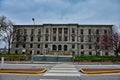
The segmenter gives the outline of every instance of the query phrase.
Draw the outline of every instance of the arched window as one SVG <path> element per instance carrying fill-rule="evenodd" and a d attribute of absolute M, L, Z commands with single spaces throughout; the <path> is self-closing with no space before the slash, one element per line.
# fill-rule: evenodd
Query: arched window
<path fill-rule="evenodd" d="M 57 46 L 55 45 L 53 45 L 52 48 L 55 52 L 57 50 Z"/>
<path fill-rule="evenodd" d="M 58 45 L 58 50 L 62 50 L 62 46 L 60 45 Z"/>
<path fill-rule="evenodd" d="M 67 51 L 67 45 L 64 45 L 64 51 Z"/>

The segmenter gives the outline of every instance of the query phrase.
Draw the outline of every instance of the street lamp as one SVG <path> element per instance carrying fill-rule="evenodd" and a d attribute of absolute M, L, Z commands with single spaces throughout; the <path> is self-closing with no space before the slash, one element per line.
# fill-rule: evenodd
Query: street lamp
<path fill-rule="evenodd" d="M 35 19 L 33 17 L 32 20 L 35 26 Z"/>
<path fill-rule="evenodd" d="M 32 50 L 31 59 L 31 63 L 33 63 L 33 60 L 34 50 Z M 35 31 L 35 20 L 36 19 L 32 18 L 33 24 L 34 22 L 33 27 Z"/>

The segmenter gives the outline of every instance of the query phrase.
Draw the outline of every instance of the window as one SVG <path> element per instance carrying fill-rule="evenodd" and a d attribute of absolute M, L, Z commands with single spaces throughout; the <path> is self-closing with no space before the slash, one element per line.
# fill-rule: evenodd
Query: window
<path fill-rule="evenodd" d="M 89 52 L 89 55 L 92 55 L 92 52 Z"/>
<path fill-rule="evenodd" d="M 81 45 L 81 49 L 84 49 L 84 47 L 85 46 Z"/>
<path fill-rule="evenodd" d="M 31 41 L 33 41 L 33 35 L 31 38 Z"/>
<path fill-rule="evenodd" d="M 80 34 L 83 34 L 83 29 L 80 29 Z"/>
<path fill-rule="evenodd" d="M 84 38 L 82 36 L 80 39 L 81 42 L 84 42 Z"/>
<path fill-rule="evenodd" d="M 75 41 L 75 37 L 73 35 L 72 37 L 72 41 Z"/>
<path fill-rule="evenodd" d="M 34 29 L 31 29 L 31 34 L 34 34 Z"/>
<path fill-rule="evenodd" d="M 72 49 L 75 49 L 75 44 L 72 44 Z"/>
<path fill-rule="evenodd" d="M 68 28 L 64 28 L 64 34 L 67 34 L 68 32 Z"/>
<path fill-rule="evenodd" d="M 67 41 L 67 36 L 64 36 L 64 41 Z"/>
<path fill-rule="evenodd" d="M 81 55 L 84 55 L 84 52 L 82 50 Z"/>
<path fill-rule="evenodd" d="M 18 54 L 18 50 L 15 50 L 15 54 Z"/>
<path fill-rule="evenodd" d="M 59 36 L 58 39 L 60 41 L 62 41 L 62 36 Z"/>
<path fill-rule="evenodd" d="M 99 34 L 99 30 L 97 28 L 96 30 L 96 34 Z"/>
<path fill-rule="evenodd" d="M 100 38 L 98 37 L 96 37 L 96 41 L 99 42 L 100 40 Z"/>
<path fill-rule="evenodd" d="M 58 33 L 61 34 L 62 32 L 62 28 L 58 28 Z"/>
<path fill-rule="evenodd" d="M 88 34 L 91 34 L 91 29 L 88 29 Z"/>
<path fill-rule="evenodd" d="M 53 51 L 56 51 L 57 50 L 57 46 L 55 45 L 53 45 L 52 48 Z"/>
<path fill-rule="evenodd" d="M 26 41 L 26 36 L 24 36 L 24 41 Z"/>
<path fill-rule="evenodd" d="M 32 50 L 31 49 L 30 54 L 32 54 Z"/>
<path fill-rule="evenodd" d="M 20 45 L 16 44 L 16 48 L 20 47 L 18 46 Z"/>
<path fill-rule="evenodd" d="M 20 38 L 18 35 L 16 41 L 19 41 L 19 37 Z"/>
<path fill-rule="evenodd" d="M 72 51 L 72 56 L 76 55 L 75 54 L 75 51 Z"/>
<path fill-rule="evenodd" d="M 20 34 L 21 29 L 18 29 L 17 32 L 17 34 Z"/>
<path fill-rule="evenodd" d="M 23 48 L 27 47 L 26 46 L 26 44 L 23 44 Z"/>
<path fill-rule="evenodd" d="M 49 31 L 47 27 L 46 29 L 46 33 L 49 33 Z"/>
<path fill-rule="evenodd" d="M 45 40 L 48 41 L 48 36 L 45 36 Z"/>
<path fill-rule="evenodd" d="M 48 48 L 48 44 L 45 44 L 45 48 Z"/>
<path fill-rule="evenodd" d="M 92 42 L 92 38 L 90 37 L 88 37 L 88 42 Z"/>
<path fill-rule="evenodd" d="M 41 29 L 38 29 L 38 35 L 42 34 L 41 33 Z"/>
<path fill-rule="evenodd" d="M 104 34 L 107 34 L 107 30 L 104 30 Z"/>
<path fill-rule="evenodd" d="M 97 45 L 97 49 L 100 49 L 100 47 L 101 46 Z"/>
<path fill-rule="evenodd" d="M 37 54 L 40 54 L 40 51 L 37 51 Z"/>
<path fill-rule="evenodd" d="M 64 45 L 64 51 L 67 51 L 67 45 Z"/>
<path fill-rule="evenodd" d="M 30 48 L 33 48 L 33 44 L 30 44 Z"/>
<path fill-rule="evenodd" d="M 62 50 L 62 46 L 60 45 L 58 45 L 58 50 Z"/>
<path fill-rule="evenodd" d="M 105 55 L 108 55 L 108 52 L 106 52 Z"/>
<path fill-rule="evenodd" d="M 38 37 L 38 41 L 40 41 L 40 39 L 42 38 Z"/>
<path fill-rule="evenodd" d="M 27 34 L 27 29 L 24 29 L 24 34 Z"/>
<path fill-rule="evenodd" d="M 89 49 L 92 49 L 92 45 L 90 43 L 89 45 Z"/>
<path fill-rule="evenodd" d="M 72 28 L 72 33 L 75 33 L 75 28 Z"/>
<path fill-rule="evenodd" d="M 57 29 L 55 28 L 53 28 L 53 33 L 56 34 Z"/>
<path fill-rule="evenodd" d="M 53 36 L 53 41 L 56 41 L 56 36 Z"/>
<path fill-rule="evenodd" d="M 38 43 L 37 48 L 40 48 L 40 44 L 39 45 Z"/>

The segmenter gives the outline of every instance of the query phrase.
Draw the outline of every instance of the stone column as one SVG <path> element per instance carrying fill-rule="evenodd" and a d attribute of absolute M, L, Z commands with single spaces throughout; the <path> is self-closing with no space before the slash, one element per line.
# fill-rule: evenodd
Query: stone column
<path fill-rule="evenodd" d="M 56 35 L 56 41 L 58 41 L 58 28 L 56 28 L 56 32 L 57 30 Z"/>
<path fill-rule="evenodd" d="M 62 41 L 64 41 L 64 28 L 62 28 Z"/>

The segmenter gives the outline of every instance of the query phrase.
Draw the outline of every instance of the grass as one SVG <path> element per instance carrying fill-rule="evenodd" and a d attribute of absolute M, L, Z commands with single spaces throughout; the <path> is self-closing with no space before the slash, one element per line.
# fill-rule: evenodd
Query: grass
<path fill-rule="evenodd" d="M 120 60 L 120 56 L 116 57 L 117 56 L 75 56 L 74 59 L 77 60 Z"/>
<path fill-rule="evenodd" d="M 26 59 L 28 57 L 24 54 L 0 54 L 0 58 L 3 57 L 6 59 L 11 60 L 15 60 Z"/>
<path fill-rule="evenodd" d="M 0 54 L 0 57 L 23 57 L 27 55 L 21 54 Z"/>

